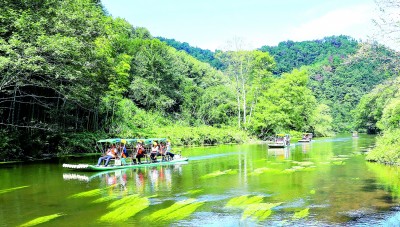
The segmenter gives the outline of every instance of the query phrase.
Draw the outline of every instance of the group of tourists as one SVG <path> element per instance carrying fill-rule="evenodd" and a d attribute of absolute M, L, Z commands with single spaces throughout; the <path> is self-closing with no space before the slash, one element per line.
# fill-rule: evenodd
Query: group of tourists
<path fill-rule="evenodd" d="M 167 140 L 167 142 L 160 142 L 158 143 L 154 141 L 152 144 L 151 148 L 146 151 L 145 147 L 144 142 L 139 140 L 136 146 L 136 156 L 134 152 L 132 158 L 136 164 L 136 158 L 139 164 L 141 164 L 141 158 L 146 157 L 146 155 L 151 158 L 149 159 L 153 162 L 157 161 L 157 156 L 162 156 L 162 161 L 166 161 L 174 158 L 174 154 L 171 151 L 171 144 L 170 140 Z"/>
<path fill-rule="evenodd" d="M 132 155 L 131 153 L 132 161 L 136 164 L 141 164 L 141 158 L 150 158 L 150 162 L 157 162 L 157 156 L 162 156 L 162 161 L 172 160 L 174 158 L 174 154 L 171 151 L 171 143 L 169 139 L 165 142 L 162 141 L 158 143 L 155 140 L 150 147 L 146 147 L 146 146 L 143 140 L 138 140 L 136 146 L 133 150 Z M 125 143 L 121 143 L 118 147 L 113 143 L 106 151 L 104 156 L 100 157 L 98 160 L 97 166 L 99 166 L 105 160 L 105 168 L 109 164 L 110 159 L 121 159 L 121 164 L 126 166 L 126 159 L 129 155 Z"/>

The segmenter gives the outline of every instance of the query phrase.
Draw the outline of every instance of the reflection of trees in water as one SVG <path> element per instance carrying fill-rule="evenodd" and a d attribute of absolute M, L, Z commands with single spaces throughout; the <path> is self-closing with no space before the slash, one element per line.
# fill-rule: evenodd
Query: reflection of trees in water
<path fill-rule="evenodd" d="M 115 171 L 106 173 L 105 176 L 106 182 L 108 186 L 114 186 L 112 191 L 116 194 L 121 194 L 121 192 L 127 193 L 131 192 L 139 194 L 144 194 L 148 192 L 153 193 L 160 191 L 171 191 L 172 183 L 172 173 L 171 169 L 176 168 L 173 166 L 169 166 L 165 167 L 159 167 L 135 169 L 130 169 L 119 171 Z"/>
<path fill-rule="evenodd" d="M 174 165 L 162 166 L 149 168 L 127 169 L 122 169 L 118 170 L 94 173 L 73 173 L 75 174 L 67 173 L 63 174 L 63 180 L 77 180 L 89 183 L 99 181 L 99 188 L 107 189 L 107 196 L 120 196 L 134 193 L 139 194 L 151 193 L 153 194 L 160 191 L 171 191 L 174 184 L 174 175 L 181 176 L 182 174 L 182 166 L 178 164 Z"/>

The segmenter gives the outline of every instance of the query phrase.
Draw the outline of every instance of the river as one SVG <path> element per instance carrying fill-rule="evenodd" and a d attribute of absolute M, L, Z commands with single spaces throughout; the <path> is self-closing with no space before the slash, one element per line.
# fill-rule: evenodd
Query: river
<path fill-rule="evenodd" d="M 349 135 L 342 135 L 331 138 L 317 138 L 310 143 L 292 143 L 288 149 L 268 149 L 266 144 L 238 145 L 226 145 L 214 147 L 182 148 L 182 155 L 189 157 L 189 162 L 170 166 L 91 173 L 79 172 L 63 169 L 61 165 L 67 162 L 95 163 L 98 157 L 71 158 L 31 163 L 0 165 L 0 226 L 34 225 L 39 223 L 43 226 L 294 226 L 354 226 L 377 225 L 389 226 L 398 224 L 400 220 L 400 208 L 399 204 L 400 186 L 399 168 L 365 162 L 365 152 L 375 144 L 375 137 L 361 134 L 359 138 L 353 138 Z"/>

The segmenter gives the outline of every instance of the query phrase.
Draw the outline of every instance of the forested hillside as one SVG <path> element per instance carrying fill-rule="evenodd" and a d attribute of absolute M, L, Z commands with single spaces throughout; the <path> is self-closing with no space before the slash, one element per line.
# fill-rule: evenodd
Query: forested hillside
<path fill-rule="evenodd" d="M 277 65 L 271 70 L 276 77 L 280 77 L 284 73 L 290 72 L 294 69 L 299 69 L 303 67 L 308 70 L 310 79 L 307 85 L 312 91 L 319 103 L 322 103 L 329 107 L 333 118 L 332 126 L 334 131 L 338 132 L 354 130 L 354 113 L 352 112 L 355 108 L 362 96 L 369 92 L 374 86 L 397 74 L 398 70 L 396 67 L 396 54 L 392 51 L 378 44 L 368 44 L 359 42 L 348 36 L 331 36 L 318 40 L 298 42 L 290 41 L 281 42 L 276 46 L 263 46 L 259 50 L 269 53 L 274 59 Z M 168 44 L 178 49 L 183 50 L 201 61 L 213 64 L 212 61 L 218 60 L 220 69 L 228 67 L 216 57 L 218 53 L 191 47 L 188 43 L 181 43 L 171 39 L 164 39 Z"/>
<path fill-rule="evenodd" d="M 398 73 L 395 62 L 396 57 L 394 52 L 384 47 L 377 44 L 372 45 L 364 43 L 359 43 L 350 37 L 344 36 L 330 36 L 320 40 L 297 42 L 289 41 L 279 43 L 276 47 L 264 46 L 260 49 L 269 52 L 273 56 L 277 63 L 277 67 L 274 72 L 278 75 L 296 68 L 304 67 L 309 71 L 310 79 L 308 85 L 319 102 L 325 104 L 330 108 L 333 119 L 332 125 L 335 132 L 348 132 L 355 129 L 353 112 L 361 97 L 370 91 L 372 87 L 397 74 Z"/>
<path fill-rule="evenodd" d="M 170 39 L 162 37 L 156 37 L 160 40 L 167 43 L 170 46 L 174 47 L 175 49 L 184 51 L 195 58 L 203 62 L 209 63 L 212 66 L 217 69 L 221 69 L 223 68 L 223 64 L 218 58 L 214 58 L 216 53 L 212 51 L 207 49 L 203 49 L 196 47 L 191 46 L 189 43 L 176 41 L 175 39 Z"/>
<path fill-rule="evenodd" d="M 352 38 L 347 36 L 331 36 L 318 40 L 297 42 L 291 41 L 280 42 L 277 46 L 264 46 L 260 48 L 261 51 L 268 52 L 272 55 L 277 63 L 277 67 L 274 71 L 275 76 L 286 72 L 290 72 L 293 69 L 308 65 L 312 65 L 316 63 L 328 60 L 333 61 L 337 61 L 344 58 L 349 55 L 356 53 L 358 46 L 358 42 Z"/>

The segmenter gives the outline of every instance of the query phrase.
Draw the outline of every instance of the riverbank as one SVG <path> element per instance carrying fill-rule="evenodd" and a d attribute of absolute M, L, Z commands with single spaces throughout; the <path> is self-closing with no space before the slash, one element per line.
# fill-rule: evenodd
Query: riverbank
<path fill-rule="evenodd" d="M 245 143 L 252 144 L 269 143 L 248 134 L 249 132 L 232 127 L 218 127 L 204 126 L 192 127 L 175 125 L 161 128 L 144 130 L 146 133 L 142 135 L 111 135 L 103 132 L 64 133 L 55 135 L 47 140 L 41 141 L 28 141 L 24 144 L 30 144 L 30 147 L 16 147 L 17 143 L 9 142 L 9 147 L 0 152 L 0 160 L 9 163 L 9 161 L 38 161 L 56 157 L 65 157 L 69 155 L 77 156 L 78 155 L 99 154 L 100 150 L 96 150 L 96 143 L 99 139 L 108 138 L 166 138 L 170 139 L 174 148 L 181 147 L 189 147 L 212 146 L 226 144 L 241 144 Z M 292 137 L 292 143 L 296 142 L 297 138 L 301 138 L 302 133 L 293 131 L 289 132 Z"/>
<path fill-rule="evenodd" d="M 367 154 L 366 159 L 369 161 L 373 162 L 377 162 L 390 165 L 400 165 L 400 129 L 396 129 L 394 130 L 388 131 L 383 134 L 383 135 L 378 137 L 376 141 L 376 145 L 374 149 L 373 149 Z"/>

